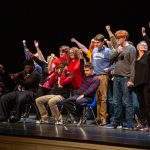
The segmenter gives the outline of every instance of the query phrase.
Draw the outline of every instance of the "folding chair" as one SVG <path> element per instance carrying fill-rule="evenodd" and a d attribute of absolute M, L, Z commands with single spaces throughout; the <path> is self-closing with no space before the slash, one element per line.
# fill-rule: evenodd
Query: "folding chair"
<path fill-rule="evenodd" d="M 34 109 L 36 113 L 36 116 L 39 120 L 40 118 L 40 116 L 39 111 L 36 105 L 37 104 L 33 102 L 31 103 L 25 104 L 25 112 L 22 116 L 22 117 L 24 120 L 25 121 L 29 116 L 32 108 L 34 108 Z"/>
<path fill-rule="evenodd" d="M 98 121 L 97 123 L 96 117 L 94 111 L 94 109 L 93 109 L 96 105 L 96 95 L 95 93 L 94 97 L 91 102 L 86 104 L 83 109 L 83 112 L 82 123 L 87 121 L 87 108 L 89 108 L 91 110 L 92 114 L 97 126 L 98 126 Z"/>

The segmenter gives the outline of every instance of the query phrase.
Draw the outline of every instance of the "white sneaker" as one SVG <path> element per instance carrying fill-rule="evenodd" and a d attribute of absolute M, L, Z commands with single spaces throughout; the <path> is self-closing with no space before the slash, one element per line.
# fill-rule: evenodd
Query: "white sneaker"
<path fill-rule="evenodd" d="M 62 115 L 60 115 L 58 120 L 56 120 L 55 125 L 62 125 L 63 123 Z"/>
<path fill-rule="evenodd" d="M 49 119 L 42 119 L 40 120 L 36 120 L 36 123 L 39 124 L 45 124 L 49 123 Z"/>
<path fill-rule="evenodd" d="M 61 120 L 59 120 L 55 122 L 55 125 L 63 125 L 63 121 Z"/>

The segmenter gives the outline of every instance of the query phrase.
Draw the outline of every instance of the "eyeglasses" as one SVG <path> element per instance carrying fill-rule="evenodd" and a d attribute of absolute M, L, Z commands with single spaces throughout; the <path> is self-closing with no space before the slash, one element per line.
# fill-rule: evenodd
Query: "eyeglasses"
<path fill-rule="evenodd" d="M 116 39 L 126 38 L 124 37 L 126 36 L 120 36 L 116 37 Z"/>
<path fill-rule="evenodd" d="M 69 54 L 75 54 L 73 52 L 69 52 Z"/>

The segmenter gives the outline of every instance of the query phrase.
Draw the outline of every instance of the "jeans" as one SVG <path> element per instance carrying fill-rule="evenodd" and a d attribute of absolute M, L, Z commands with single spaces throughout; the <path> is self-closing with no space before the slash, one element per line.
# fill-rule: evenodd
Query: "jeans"
<path fill-rule="evenodd" d="M 133 102 L 132 93 L 132 89 L 131 87 L 127 87 L 128 77 L 114 77 L 113 93 L 114 109 L 114 124 L 117 125 L 122 124 L 123 114 L 122 115 L 123 107 L 124 104 L 125 108 L 125 115 L 127 123 L 127 126 L 133 127 L 134 125 L 134 111 Z"/>

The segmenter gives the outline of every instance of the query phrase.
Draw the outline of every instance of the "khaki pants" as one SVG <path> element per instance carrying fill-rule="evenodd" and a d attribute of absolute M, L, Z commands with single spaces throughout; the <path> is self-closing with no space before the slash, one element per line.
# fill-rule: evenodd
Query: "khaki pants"
<path fill-rule="evenodd" d="M 105 118 L 108 116 L 107 111 L 107 98 L 108 82 L 108 76 L 106 75 L 98 75 L 96 76 L 100 79 L 100 83 L 99 87 L 96 92 L 97 109 L 97 120 L 107 119 Z"/>
<path fill-rule="evenodd" d="M 41 119 L 49 118 L 48 117 L 48 113 L 46 109 L 44 104 L 47 102 L 50 108 L 51 112 L 54 117 L 54 118 L 58 120 L 60 116 L 60 114 L 59 110 L 57 106 L 57 103 L 63 101 L 64 99 L 65 98 L 60 95 L 46 95 L 44 96 L 39 97 L 36 99 L 36 103 L 40 113 L 41 117 Z"/>

